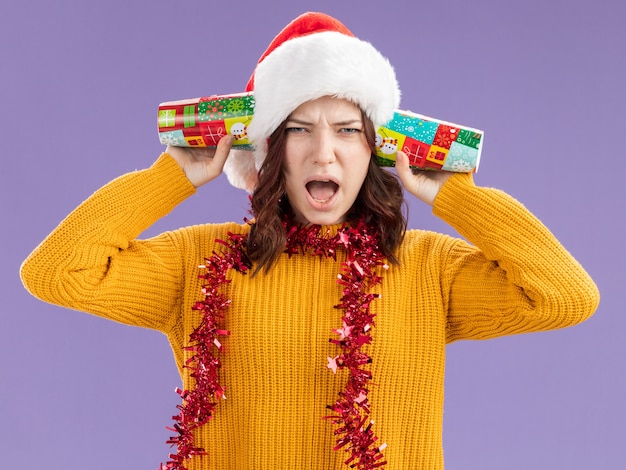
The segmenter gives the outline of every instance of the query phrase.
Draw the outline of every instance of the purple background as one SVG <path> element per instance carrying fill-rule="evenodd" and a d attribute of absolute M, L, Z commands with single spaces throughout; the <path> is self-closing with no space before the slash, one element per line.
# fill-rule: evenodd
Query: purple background
<path fill-rule="evenodd" d="M 162 0 L 90 2 L 76 0 L 5 2 L 0 2 L 0 134 L 2 142 L 0 304 L 0 426 L 1 467 L 15 469 L 155 469 L 170 451 L 164 442 L 179 397 L 172 391 L 179 381 L 170 349 L 162 334 L 123 326 L 43 303 L 29 296 L 20 284 L 17 271 L 22 260 L 69 211 L 100 186 L 120 174 L 150 165 L 162 149 L 156 133 L 156 107 L 162 101 L 241 91 L 260 54 L 281 27 L 302 11 L 322 9 L 344 21 L 358 37 L 372 42 L 394 63 L 403 92 L 402 108 L 486 130 L 486 141 L 477 183 L 506 189 L 539 216 L 588 270 L 600 287 L 603 302 L 595 316 L 584 325 L 566 330 L 480 342 L 460 342 L 449 347 L 444 438 L 447 469 L 516 470 L 623 468 L 626 463 L 626 374 L 624 370 L 626 317 L 624 297 L 626 170 L 624 143 L 626 8 L 623 0 L 440 1 L 361 1 L 311 2 L 302 1 L 166 2 Z M 148 231 L 147 235 L 189 224 L 229 220 L 241 221 L 247 210 L 246 193 L 231 189 L 223 176 Z M 416 201 L 410 202 L 410 226 L 451 232 Z"/>

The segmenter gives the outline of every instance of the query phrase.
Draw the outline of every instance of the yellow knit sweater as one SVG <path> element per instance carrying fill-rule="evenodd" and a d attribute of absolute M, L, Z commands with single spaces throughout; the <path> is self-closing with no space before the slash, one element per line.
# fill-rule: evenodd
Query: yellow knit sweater
<path fill-rule="evenodd" d="M 372 303 L 372 311 L 377 314 L 372 345 L 365 346 L 372 357 L 373 384 L 369 398 L 375 434 L 388 445 L 384 452 L 390 470 L 443 469 L 442 430 L 445 344 L 460 339 L 480 339 L 570 326 L 589 318 L 600 300 L 596 285 L 551 233 L 519 203 L 499 190 L 475 187 L 471 175 L 459 174 L 449 179 L 436 198 L 433 212 L 458 230 L 471 243 L 436 233 L 410 229 L 397 253 L 400 262 L 384 273 L 383 282 L 374 289 L 383 295 Z M 283 256 L 267 275 L 243 275 L 233 271 L 227 294 L 233 301 L 223 325 L 233 334 L 226 339 L 220 381 L 226 388 L 227 399 L 220 402 L 214 419 L 198 431 L 196 442 L 211 452 L 209 457 L 191 464 L 192 469 L 313 469 L 328 470 L 344 468 L 345 452 L 334 452 L 333 424 L 322 418 L 345 384 L 347 370 L 333 374 L 327 367 L 327 357 L 337 356 L 339 347 L 329 342 L 333 329 L 341 327 L 341 311 L 334 308 L 341 295 L 336 279 L 340 265 L 333 260 L 300 255 L 290 258 Z M 43 300 L 124 323 L 160 330 L 168 336 L 185 388 L 191 386 L 188 370 L 181 367 L 188 353 L 182 350 L 200 317 L 190 307 L 201 298 L 198 265 L 216 249 L 215 238 L 225 239 L 225 232 L 245 233 L 249 226 L 232 223 L 193 226 L 169 232 L 147 240 L 136 239 L 140 233 L 195 191 L 172 158 L 164 153 L 151 168 L 125 175 L 104 186 L 75 210 L 38 246 L 21 267 L 22 280 L 29 291 Z"/>

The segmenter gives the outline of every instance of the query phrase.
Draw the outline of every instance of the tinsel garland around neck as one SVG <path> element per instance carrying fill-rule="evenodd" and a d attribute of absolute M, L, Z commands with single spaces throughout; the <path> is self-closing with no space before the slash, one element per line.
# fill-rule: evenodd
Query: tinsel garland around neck
<path fill-rule="evenodd" d="M 380 295 L 370 292 L 372 287 L 381 282 L 378 267 L 387 268 L 386 259 L 379 246 L 379 236 L 376 229 L 362 222 L 343 226 L 334 234 L 317 226 L 295 226 L 285 221 L 284 225 L 287 235 L 286 252 L 290 257 L 296 255 L 312 255 L 335 259 L 338 249 L 345 249 L 346 254 L 336 281 L 342 286 L 342 296 L 336 308 L 343 310 L 342 325 L 332 331 L 331 342 L 339 347 L 340 354 L 328 360 L 327 366 L 334 373 L 342 369 L 348 369 L 348 379 L 334 404 L 327 406 L 330 414 L 321 418 L 331 421 L 335 425 L 336 445 L 333 450 L 345 449 L 348 455 L 345 465 L 362 470 L 370 470 L 385 466 L 382 451 L 387 444 L 379 444 L 372 428 L 374 421 L 370 419 L 369 384 L 373 376 L 368 368 L 372 360 L 362 349 L 363 345 L 370 344 L 375 315 L 370 312 L 370 303 Z M 208 452 L 194 443 L 193 430 L 205 424 L 212 418 L 219 399 L 225 397 L 225 389 L 219 382 L 218 374 L 221 364 L 218 354 L 222 348 L 219 338 L 230 334 L 228 330 L 221 329 L 219 323 L 229 308 L 230 299 L 225 296 L 221 288 L 230 282 L 228 275 L 230 268 L 244 274 L 253 266 L 245 252 L 247 236 L 229 233 L 226 241 L 216 240 L 226 248 L 222 253 L 214 253 L 200 267 L 204 300 L 197 302 L 192 308 L 200 312 L 203 319 L 190 336 L 188 350 L 193 353 L 184 366 L 192 371 L 190 375 L 195 380 L 195 388 L 188 390 L 175 389 L 183 401 L 178 407 L 179 414 L 173 417 L 174 425 L 167 428 L 175 433 L 166 443 L 177 447 L 177 453 L 169 455 L 170 460 L 161 466 L 161 470 L 187 470 L 186 460 L 194 456 L 207 456 Z"/>

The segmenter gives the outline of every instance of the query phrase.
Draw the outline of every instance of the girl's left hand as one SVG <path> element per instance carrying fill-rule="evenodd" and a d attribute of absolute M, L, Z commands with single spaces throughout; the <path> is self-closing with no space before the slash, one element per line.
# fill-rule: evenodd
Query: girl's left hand
<path fill-rule="evenodd" d="M 402 151 L 398 151 L 396 158 L 396 171 L 405 189 L 412 194 L 427 204 L 432 206 L 437 195 L 442 186 L 453 173 L 446 171 L 416 170 L 412 170 L 409 164 L 408 156 Z"/>

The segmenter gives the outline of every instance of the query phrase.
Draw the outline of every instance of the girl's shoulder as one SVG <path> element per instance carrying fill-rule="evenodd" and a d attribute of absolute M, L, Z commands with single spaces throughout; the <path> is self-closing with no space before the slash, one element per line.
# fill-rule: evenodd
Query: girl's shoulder
<path fill-rule="evenodd" d="M 463 239 L 442 233 L 433 231 L 417 229 L 410 229 L 405 232 L 404 238 L 398 250 L 398 260 L 408 262 L 411 260 L 416 261 L 423 261 L 425 258 L 434 256 L 445 257 L 453 250 L 460 245 L 467 247 L 468 245 Z"/>
<path fill-rule="evenodd" d="M 191 243 L 198 244 L 199 242 L 208 243 L 223 241 L 227 239 L 231 234 L 240 235 L 248 235 L 251 226 L 247 223 L 224 222 L 222 223 L 211 223 L 192 225 L 166 232 L 167 236 L 171 237 L 175 240 L 181 243 Z"/>

